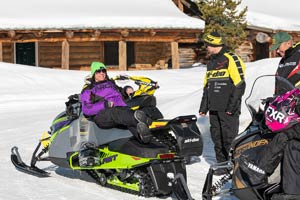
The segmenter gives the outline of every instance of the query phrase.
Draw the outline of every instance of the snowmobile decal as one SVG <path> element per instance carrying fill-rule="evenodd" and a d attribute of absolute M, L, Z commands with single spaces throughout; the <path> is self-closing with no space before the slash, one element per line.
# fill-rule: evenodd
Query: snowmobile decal
<path fill-rule="evenodd" d="M 254 148 L 265 145 L 269 143 L 268 140 L 264 139 L 260 139 L 262 140 L 252 141 L 251 141 L 245 144 L 243 144 L 237 147 L 235 151 L 234 158 L 238 158 L 242 152 L 246 151 L 246 150 Z"/>
<path fill-rule="evenodd" d="M 266 112 L 269 117 L 269 118 L 267 118 L 268 121 L 269 119 L 270 118 L 278 122 L 281 124 L 284 123 L 284 120 L 286 116 L 285 115 L 285 114 L 275 110 L 275 108 L 274 108 L 270 106 L 269 106 L 266 111 Z"/>

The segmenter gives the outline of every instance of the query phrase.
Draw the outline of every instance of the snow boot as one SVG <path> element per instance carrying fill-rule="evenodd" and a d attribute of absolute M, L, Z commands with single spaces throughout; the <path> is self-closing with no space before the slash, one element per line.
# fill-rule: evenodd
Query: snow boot
<path fill-rule="evenodd" d="M 148 126 L 152 124 L 152 119 L 148 117 L 145 113 L 146 112 L 140 111 L 142 110 L 138 110 L 134 112 L 134 116 L 137 121 L 140 122 L 141 122 L 147 125 Z"/>
<path fill-rule="evenodd" d="M 149 143 L 151 140 L 153 136 L 148 126 L 149 125 L 144 124 L 146 123 L 140 122 L 137 125 L 137 131 L 139 135 L 140 139 L 143 143 Z"/>
<path fill-rule="evenodd" d="M 138 122 L 137 127 L 137 131 L 142 142 L 145 143 L 149 143 L 153 137 L 150 130 L 148 126 L 152 124 L 152 119 L 148 117 L 147 116 L 143 111 L 139 110 L 138 110 L 134 112 L 134 116 L 135 118 Z"/>
<path fill-rule="evenodd" d="M 99 152 L 94 143 L 86 142 L 84 143 L 82 143 L 79 152 L 78 156 L 79 162 L 80 167 L 93 166 L 99 163 Z"/>

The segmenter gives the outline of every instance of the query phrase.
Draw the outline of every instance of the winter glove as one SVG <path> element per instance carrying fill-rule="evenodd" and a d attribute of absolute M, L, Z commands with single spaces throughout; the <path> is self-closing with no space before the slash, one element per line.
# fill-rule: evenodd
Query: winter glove
<path fill-rule="evenodd" d="M 114 102 L 110 101 L 105 101 L 105 106 L 106 108 L 110 108 L 114 106 Z"/>
<path fill-rule="evenodd" d="M 287 136 L 289 140 L 291 140 L 295 139 L 300 141 L 300 125 L 296 124 L 298 125 L 296 125 L 293 127 L 284 132 Z"/>
<path fill-rule="evenodd" d="M 100 96 L 96 95 L 93 93 L 92 92 L 90 96 L 90 100 L 92 103 L 96 103 L 104 100 L 104 98 Z"/>

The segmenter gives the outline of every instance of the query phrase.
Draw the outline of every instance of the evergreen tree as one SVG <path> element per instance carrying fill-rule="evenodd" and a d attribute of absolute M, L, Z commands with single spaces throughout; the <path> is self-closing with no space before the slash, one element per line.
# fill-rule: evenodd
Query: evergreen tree
<path fill-rule="evenodd" d="M 247 7 L 241 10 L 237 10 L 237 8 L 240 4 L 242 0 L 198 0 L 196 2 L 201 13 L 201 17 L 205 22 L 205 29 L 203 34 L 205 34 L 212 31 L 216 31 L 220 33 L 224 37 L 225 43 L 228 47 L 234 50 L 245 40 L 248 34 L 245 30 L 247 25 L 246 24 L 246 17 Z M 200 36 L 203 37 L 203 35 Z"/>

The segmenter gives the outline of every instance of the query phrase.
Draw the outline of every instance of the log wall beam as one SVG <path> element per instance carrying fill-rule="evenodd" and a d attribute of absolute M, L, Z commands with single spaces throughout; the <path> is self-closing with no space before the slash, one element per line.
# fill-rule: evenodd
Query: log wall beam
<path fill-rule="evenodd" d="M 62 69 L 69 69 L 69 60 L 70 46 L 68 41 L 66 40 L 65 39 L 62 43 L 62 62 L 61 60 L 62 64 L 61 62 Z"/>
<path fill-rule="evenodd" d="M 4 43 L 0 42 L 0 62 L 3 62 L 3 44 Z"/>
<path fill-rule="evenodd" d="M 119 41 L 121 40 L 133 42 L 171 42 L 176 40 L 177 42 L 182 43 L 194 43 L 198 41 L 197 37 L 193 38 L 179 38 L 175 39 L 174 37 L 170 36 L 158 36 L 156 35 L 152 37 L 147 36 L 149 37 L 145 37 L 135 36 L 125 38 L 125 40 L 120 37 L 110 36 L 101 37 L 97 38 L 72 38 L 67 40 L 70 42 L 90 42 L 97 41 L 101 42 L 108 41 Z M 35 41 L 42 42 L 62 42 L 67 39 L 65 37 L 62 37 L 58 38 L 41 38 L 31 39 L 13 40 L 8 38 L 4 39 L 0 38 L 0 42 L 37 42 Z"/>
<path fill-rule="evenodd" d="M 128 70 L 127 69 L 127 53 L 125 52 L 127 52 L 126 48 L 127 50 L 127 45 L 125 41 L 119 41 L 119 70 L 124 71 Z"/>
<path fill-rule="evenodd" d="M 179 69 L 179 53 L 178 46 L 178 42 L 171 42 L 171 47 L 172 63 L 172 68 L 175 69 Z"/>

